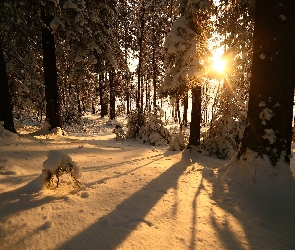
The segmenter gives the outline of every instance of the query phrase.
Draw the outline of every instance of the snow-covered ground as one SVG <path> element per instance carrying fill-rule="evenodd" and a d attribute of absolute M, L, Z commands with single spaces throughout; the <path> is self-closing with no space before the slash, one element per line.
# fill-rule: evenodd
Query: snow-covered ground
<path fill-rule="evenodd" d="M 21 136 L 0 132 L 0 250 L 35 249 L 97 249 L 101 250 L 116 249 L 234 249 L 279 249 L 295 249 L 295 193 L 276 195 L 255 192 L 254 187 L 237 185 L 232 182 L 224 182 L 218 173 L 218 169 L 226 164 L 225 161 L 186 150 L 182 152 L 168 151 L 166 147 L 154 147 L 135 140 L 116 141 L 111 127 L 104 126 L 106 120 L 95 117 L 97 126 L 91 126 L 91 133 L 70 133 L 66 136 L 51 135 L 45 136 L 31 136 L 27 134 L 36 130 L 33 126 L 16 126 Z M 42 188 L 42 172 L 43 164 L 50 150 L 61 151 L 68 155 L 82 168 L 83 173 L 80 181 L 84 184 L 79 188 L 74 188 L 67 178 L 62 179 L 58 188 L 48 189 Z M 291 167 L 295 173 L 295 162 L 292 158 Z"/>

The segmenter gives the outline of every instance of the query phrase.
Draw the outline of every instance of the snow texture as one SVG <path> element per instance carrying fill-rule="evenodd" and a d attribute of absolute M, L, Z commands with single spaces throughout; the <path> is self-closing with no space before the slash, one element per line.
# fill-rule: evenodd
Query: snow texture
<path fill-rule="evenodd" d="M 211 249 L 295 249 L 295 212 L 294 179 L 291 175 L 289 166 L 282 161 L 274 168 L 266 157 L 260 158 L 249 150 L 240 162 L 233 158 L 225 168 L 226 161 L 208 157 L 196 151 L 168 151 L 166 146 L 152 146 L 133 139 L 116 141 L 112 132 L 113 128 L 105 124 L 107 120 L 88 115 L 97 128 L 90 127 L 87 133 L 81 132 L 85 127 L 75 127 L 75 132 L 67 131 L 67 135 L 61 137 L 56 134 L 32 135 L 32 131 L 41 130 L 34 125 L 26 126 L 17 124 L 17 131 L 22 135 L 14 135 L 0 128 L 0 246 L 2 250 L 57 249 L 101 249 L 105 250 L 118 249 Z M 42 187 L 42 177 L 40 173 L 43 161 L 46 168 L 53 169 L 58 163 L 75 159 L 84 170 L 80 181 L 85 184 L 79 188 L 74 188 L 66 182 L 61 182 L 58 188 L 47 189 Z M 291 158 L 291 167 L 294 172 L 295 161 Z"/>

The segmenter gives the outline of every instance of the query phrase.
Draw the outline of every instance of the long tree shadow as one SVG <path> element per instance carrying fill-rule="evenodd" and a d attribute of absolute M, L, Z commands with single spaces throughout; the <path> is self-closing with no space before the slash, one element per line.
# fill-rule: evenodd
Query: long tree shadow
<path fill-rule="evenodd" d="M 42 187 L 42 177 L 40 176 L 21 187 L 11 191 L 5 192 L 0 194 L 0 220 L 4 220 L 13 214 L 23 211 L 38 207 L 44 204 L 49 203 L 57 199 L 63 199 L 61 198 L 57 198 L 48 196 L 38 200 L 38 194 Z"/>
<path fill-rule="evenodd" d="M 153 222 L 147 221 L 145 218 L 149 212 L 171 187 L 172 188 L 176 189 L 178 180 L 185 170 L 191 163 L 183 157 L 180 161 L 173 165 L 158 177 L 159 178 L 154 179 L 140 190 L 136 192 L 120 204 L 110 213 L 102 217 L 95 223 L 82 232 L 63 244 L 57 249 L 85 249 L 85 245 L 89 247 L 89 249 L 106 250 L 116 249 L 136 228 L 140 223 L 144 223 L 149 226 L 153 226 Z"/>
<path fill-rule="evenodd" d="M 262 194 L 249 187 L 239 186 L 229 182 L 225 182 L 222 178 L 217 181 L 212 181 L 213 189 L 212 198 L 220 208 L 221 208 L 227 213 L 232 215 L 240 224 L 244 232 L 243 238 L 245 238 L 249 249 L 295 249 L 295 239 L 294 235 L 295 229 L 295 197 L 294 193 L 286 194 L 279 196 L 271 193 L 267 194 Z M 220 225 L 216 222 L 216 218 L 212 217 L 211 222 L 223 243 L 227 249 L 245 249 L 241 241 L 237 241 L 237 233 L 227 225 Z"/>
<path fill-rule="evenodd" d="M 190 249 L 193 250 L 197 249 L 196 240 L 196 235 L 197 229 L 196 231 L 197 213 L 197 199 L 201 192 L 204 188 L 203 181 L 203 175 L 202 175 L 200 183 L 195 194 L 194 198 L 192 202 L 192 221 L 191 232 Z"/>
<path fill-rule="evenodd" d="M 122 173 L 111 176 L 105 177 L 99 180 L 94 182 L 90 182 L 85 184 L 86 187 L 90 187 L 96 185 L 96 184 L 100 184 L 104 183 L 109 180 L 114 179 L 121 178 L 119 177 L 125 176 L 136 171 L 157 161 L 163 158 L 164 158 L 163 154 L 162 157 L 160 157 L 145 164 L 134 168 Z M 117 164 L 111 164 L 111 167 L 109 168 L 119 166 L 128 163 L 132 161 L 127 161 L 123 163 L 121 162 Z M 104 168 L 105 168 L 105 166 L 101 167 Z M 99 169 L 101 169 L 100 166 Z M 87 172 L 89 172 L 88 171 L 84 171 Z M 145 159 L 144 157 L 143 159 Z M 88 168 L 86 169 L 88 170 Z"/>

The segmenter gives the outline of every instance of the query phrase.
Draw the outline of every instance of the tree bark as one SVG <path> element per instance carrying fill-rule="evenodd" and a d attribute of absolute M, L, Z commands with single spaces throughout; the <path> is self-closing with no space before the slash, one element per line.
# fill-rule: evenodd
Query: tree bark
<path fill-rule="evenodd" d="M 144 15 L 145 17 L 145 8 L 143 5 L 140 9 L 140 37 L 138 37 L 139 49 L 139 58 L 137 72 L 138 83 L 137 94 L 136 106 L 138 114 L 142 113 L 143 109 L 142 111 L 143 108 L 141 104 L 141 97 L 142 99 L 141 92 L 142 91 L 141 88 L 142 88 L 141 84 L 142 78 L 141 74 L 143 59 L 143 42 L 144 36 L 145 20 Z"/>
<path fill-rule="evenodd" d="M 255 18 L 252 71 L 251 74 L 248 113 L 247 112 L 248 125 L 245 130 L 244 137 L 239 152 L 238 157 L 242 156 L 248 148 L 256 152 L 260 155 L 264 154 L 269 156 L 272 165 L 276 165 L 277 162 L 282 156 L 286 162 L 290 162 L 292 131 L 293 103 L 294 93 L 295 59 L 295 18 L 294 14 L 295 6 L 295 1 L 281 0 L 256 0 Z"/>
<path fill-rule="evenodd" d="M 59 95 L 57 80 L 57 71 L 56 62 L 55 45 L 54 36 L 52 33 L 52 29 L 50 28 L 50 24 L 54 16 L 46 14 L 42 8 L 41 13 L 41 18 L 43 22 L 44 26 L 42 28 L 42 36 L 43 58 L 44 81 L 45 87 L 46 111 L 46 119 L 50 125 L 49 130 L 59 127 L 61 128 L 62 126 Z"/>
<path fill-rule="evenodd" d="M 199 146 L 200 144 L 200 134 L 201 114 L 201 86 L 196 86 L 192 88 L 192 109 L 191 114 L 190 133 L 189 142 L 188 147 L 195 146 Z"/>
<path fill-rule="evenodd" d="M 114 69 L 111 69 L 109 75 L 109 79 L 110 95 L 110 119 L 112 120 L 116 118 L 115 111 L 115 90 L 114 73 Z"/>
<path fill-rule="evenodd" d="M 188 103 L 188 93 L 186 93 L 186 94 L 183 101 L 184 103 L 184 107 L 183 120 L 183 124 L 186 128 L 187 126 L 188 121 L 187 119 Z"/>
<path fill-rule="evenodd" d="M 105 91 L 105 86 L 104 73 L 100 73 L 99 76 L 99 84 L 100 98 L 101 112 L 101 116 L 102 118 L 106 115 L 108 114 L 107 108 L 107 104 L 106 104 L 104 99 Z"/>
<path fill-rule="evenodd" d="M 14 133 L 16 133 L 13 120 L 13 108 L 11 94 L 9 90 L 8 78 L 6 69 L 6 65 L 4 57 L 4 54 L 1 41 L 0 42 L 0 98 L 1 102 L 0 115 L 0 121 L 4 121 L 4 128 Z"/>

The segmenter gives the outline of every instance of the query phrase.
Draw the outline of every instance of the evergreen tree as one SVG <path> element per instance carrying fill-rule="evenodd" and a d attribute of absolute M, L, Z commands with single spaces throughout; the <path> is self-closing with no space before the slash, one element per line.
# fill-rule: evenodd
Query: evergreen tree
<path fill-rule="evenodd" d="M 179 9 L 180 17 L 175 21 L 169 34 L 165 41 L 166 58 L 165 58 L 166 76 L 160 90 L 161 95 L 165 96 L 169 95 L 177 98 L 175 99 L 184 98 L 189 89 L 192 89 L 193 94 L 192 98 L 193 100 L 192 115 L 191 120 L 189 145 L 199 146 L 200 142 L 201 104 L 201 85 L 203 81 L 204 71 L 204 67 L 201 63 L 207 53 L 207 36 L 205 35 L 208 28 L 208 20 L 211 14 L 210 12 L 211 6 L 208 1 L 184 1 L 179 1 Z"/>

